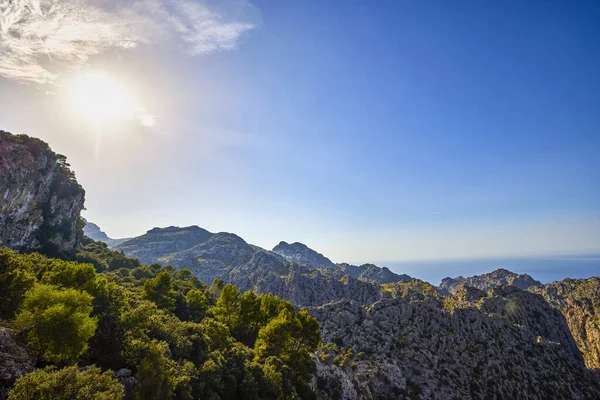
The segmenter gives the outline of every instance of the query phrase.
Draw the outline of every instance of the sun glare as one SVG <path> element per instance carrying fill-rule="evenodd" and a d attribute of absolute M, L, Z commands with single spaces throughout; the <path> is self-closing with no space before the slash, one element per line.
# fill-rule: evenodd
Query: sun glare
<path fill-rule="evenodd" d="M 120 120 L 132 119 L 134 111 L 136 107 L 130 93 L 120 84 L 105 74 L 101 73 L 86 73 L 78 77 L 72 89 L 72 105 L 74 110 L 84 118 L 95 124 L 102 124 L 116 122 Z"/>

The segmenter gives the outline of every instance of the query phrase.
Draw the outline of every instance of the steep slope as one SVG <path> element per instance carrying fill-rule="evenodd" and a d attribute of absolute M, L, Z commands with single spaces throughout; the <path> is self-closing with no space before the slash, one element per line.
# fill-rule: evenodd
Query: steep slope
<path fill-rule="evenodd" d="M 83 228 L 83 233 L 88 237 L 94 240 L 106 243 L 109 248 L 112 248 L 132 238 L 111 239 L 104 231 L 102 231 L 98 225 L 84 219 L 85 225 Z"/>
<path fill-rule="evenodd" d="M 542 285 L 542 283 L 532 278 L 530 275 L 514 273 L 505 269 L 498 269 L 492 272 L 465 278 L 461 276 L 454 278 L 447 277 L 443 279 L 439 287 L 443 292 L 453 294 L 463 285 L 476 288 L 485 291 L 497 287 L 508 285 L 522 289 L 526 289 L 532 286 Z"/>
<path fill-rule="evenodd" d="M 600 276 L 586 279 L 567 279 L 549 284 L 531 287 L 529 291 L 540 294 L 553 306 L 561 311 L 577 344 L 583 355 L 587 367 L 593 369 L 600 369 Z"/>
<path fill-rule="evenodd" d="M 0 131 L 0 243 L 14 249 L 37 250 L 53 255 L 73 253 L 79 244 L 82 234 L 79 222 L 80 213 L 84 205 L 85 192 L 77 182 L 64 156 L 54 153 L 44 141 L 24 135 L 14 135 L 8 132 Z"/>
<path fill-rule="evenodd" d="M 394 399 L 398 398 L 459 399 L 526 399 L 572 398 L 591 399 L 600 397 L 600 384 L 597 377 L 587 370 L 563 316 L 541 297 L 510 286 L 492 289 L 488 294 L 472 288 L 462 288 L 454 296 L 444 299 L 437 294 L 433 286 L 416 282 L 400 283 L 390 289 L 393 298 L 383 299 L 366 307 L 351 301 L 342 301 L 309 310 L 321 323 L 324 342 L 334 343 L 323 346 L 317 353 L 317 387 L 326 397 L 342 399 Z"/>
<path fill-rule="evenodd" d="M 412 279 L 409 275 L 399 275 L 394 273 L 385 267 L 381 268 L 372 264 L 364 264 L 360 266 L 351 265 L 346 263 L 336 264 L 323 255 L 301 243 L 297 242 L 290 244 L 283 241 L 274 247 L 272 251 L 293 262 L 306 265 L 313 268 L 326 268 L 331 269 L 334 274 L 340 277 L 347 274 L 353 278 L 365 281 L 380 283 L 389 283 L 401 281 L 408 281 Z"/>

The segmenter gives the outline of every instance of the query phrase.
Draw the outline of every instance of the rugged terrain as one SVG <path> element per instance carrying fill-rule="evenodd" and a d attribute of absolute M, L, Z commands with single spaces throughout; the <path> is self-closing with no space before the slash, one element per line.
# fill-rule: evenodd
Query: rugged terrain
<path fill-rule="evenodd" d="M 188 269 L 197 277 L 209 285 L 216 278 L 234 284 L 242 290 L 253 290 L 259 293 L 273 293 L 300 306 L 321 305 L 338 299 L 352 299 L 365 304 L 375 301 L 380 297 L 380 286 L 372 283 L 382 276 L 386 282 L 395 280 L 391 276 L 396 276 L 398 280 L 406 280 L 407 276 L 397 275 L 386 269 L 374 266 L 356 267 L 356 272 L 349 274 L 347 265 L 323 264 L 319 263 L 310 265 L 307 260 L 320 259 L 315 251 L 300 244 L 294 247 L 301 250 L 301 254 L 292 256 L 292 252 L 280 254 L 281 244 L 271 251 L 249 244 L 237 235 L 230 233 L 213 233 L 196 226 L 184 227 L 152 228 L 145 234 L 128 241 L 114 248 L 130 257 L 134 257 L 147 264 L 156 263 Z"/>
<path fill-rule="evenodd" d="M 347 275 L 360 280 L 379 283 L 389 283 L 401 281 L 408 281 L 413 278 L 405 274 L 399 275 L 394 273 L 386 267 L 381 268 L 373 264 L 365 264 L 358 266 L 345 263 L 334 264 L 330 259 L 301 243 L 297 242 L 290 244 L 283 241 L 274 247 L 272 251 L 280 255 L 289 261 L 305 265 L 314 268 L 327 268 L 337 276 L 341 277 Z"/>
<path fill-rule="evenodd" d="M 568 326 L 582 354 L 588 368 L 600 370 L 600 277 L 592 277 L 587 279 L 567 279 L 549 284 L 528 288 L 532 292 L 540 294 L 553 306 L 560 310 L 564 316 Z"/>
<path fill-rule="evenodd" d="M 532 286 L 541 285 L 541 282 L 534 279 L 529 275 L 525 274 L 517 274 L 505 269 L 498 269 L 492 272 L 480 275 L 465 278 L 461 276 L 454 278 L 447 277 L 443 279 L 440 285 L 440 289 L 447 293 L 455 293 L 462 286 L 467 286 L 476 288 L 481 290 L 486 291 L 492 288 L 507 285 L 514 286 L 523 289 L 527 289 Z"/>
<path fill-rule="evenodd" d="M 81 237 L 79 223 L 80 213 L 83 208 L 85 192 L 77 182 L 64 157 L 53 152 L 48 145 L 40 140 L 23 135 L 14 135 L 0 130 L 0 227 L 0 241 L 3 245 L 17 249 L 44 249 L 49 252 L 58 253 L 72 253 L 77 246 Z"/>
<path fill-rule="evenodd" d="M 551 306 L 540 296 L 509 286 L 490 290 L 487 294 L 474 288 L 462 288 L 453 297 L 441 298 L 433 288 L 425 284 L 399 283 L 397 288 L 390 288 L 393 296 L 366 306 L 350 301 L 341 301 L 310 310 L 321 324 L 323 339 L 333 344 L 324 345 L 318 353 L 317 386 L 330 398 L 352 399 L 361 398 L 486 399 L 595 399 L 600 395 L 600 385 L 597 376 L 587 369 L 562 314 Z"/>

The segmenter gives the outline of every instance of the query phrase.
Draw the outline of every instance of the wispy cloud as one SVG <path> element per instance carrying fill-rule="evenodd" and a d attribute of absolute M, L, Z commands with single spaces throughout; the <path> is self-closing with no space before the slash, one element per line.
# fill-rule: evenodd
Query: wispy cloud
<path fill-rule="evenodd" d="M 149 44 L 164 40 L 176 40 L 185 45 L 191 55 L 206 54 L 234 49 L 242 35 L 255 27 L 245 11 L 252 10 L 252 6 L 246 0 L 232 1 L 225 3 L 229 9 L 204 2 L 192 1 L 167 1 L 63 0 L 0 0 L 0 76 L 27 82 L 52 83 L 58 76 L 58 66 L 77 68 L 84 64 L 91 56 L 115 49 L 129 49 L 143 43 Z"/>

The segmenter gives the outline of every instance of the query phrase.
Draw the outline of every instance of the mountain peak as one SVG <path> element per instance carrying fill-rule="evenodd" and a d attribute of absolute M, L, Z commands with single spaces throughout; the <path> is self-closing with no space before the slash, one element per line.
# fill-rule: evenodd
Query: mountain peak
<path fill-rule="evenodd" d="M 273 252 L 278 254 L 288 260 L 294 262 L 316 268 L 336 268 L 336 265 L 329 259 L 322 254 L 310 248 L 303 243 L 297 242 L 290 244 L 282 240 L 279 244 L 272 249 Z"/>
<path fill-rule="evenodd" d="M 503 268 L 499 268 L 489 273 L 467 277 L 460 276 L 455 278 L 448 277 L 443 279 L 440 285 L 440 289 L 449 293 L 454 294 L 462 285 L 476 288 L 486 292 L 490 289 L 507 285 L 516 287 L 522 289 L 527 289 L 532 286 L 538 286 L 543 284 L 527 274 L 518 274 Z"/>

